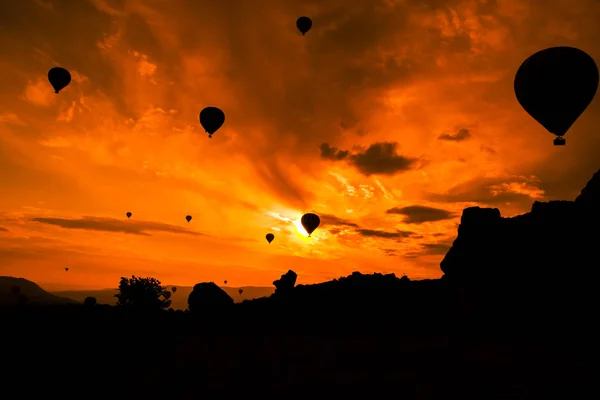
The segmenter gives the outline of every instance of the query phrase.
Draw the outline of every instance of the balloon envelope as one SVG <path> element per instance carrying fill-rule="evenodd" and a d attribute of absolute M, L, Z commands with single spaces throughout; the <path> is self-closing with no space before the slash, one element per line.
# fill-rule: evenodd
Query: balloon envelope
<path fill-rule="evenodd" d="M 317 214 L 311 213 L 307 213 L 302 216 L 301 221 L 302 225 L 309 235 L 309 236 L 317 229 L 320 224 L 320 219 Z"/>
<path fill-rule="evenodd" d="M 49 70 L 48 75 L 48 79 L 50 83 L 54 89 L 56 94 L 57 94 L 71 82 L 71 75 L 67 69 L 60 67 L 54 67 Z"/>
<path fill-rule="evenodd" d="M 225 279 L 224 284 L 227 284 L 228 281 L 226 280 Z"/>
<path fill-rule="evenodd" d="M 238 291 L 240 295 L 243 293 L 243 289 L 239 289 Z"/>
<path fill-rule="evenodd" d="M 65 271 L 69 271 L 69 268 L 67 267 L 66 266 Z"/>
<path fill-rule="evenodd" d="M 201 111 L 199 116 L 200 122 L 202 126 L 209 135 L 210 138 L 223 124 L 225 120 L 225 116 L 224 112 L 220 109 L 216 107 L 206 107 Z"/>
<path fill-rule="evenodd" d="M 192 220 L 192 216 L 188 215 L 186 216 L 186 220 L 188 223 Z"/>
<path fill-rule="evenodd" d="M 304 35 L 311 29 L 312 25 L 312 21 L 309 17 L 303 16 L 302 16 L 297 19 L 296 24 L 297 27 L 300 32 Z"/>
<path fill-rule="evenodd" d="M 266 236 L 266 241 L 267 239 L 268 243 L 271 243 L 274 239 L 274 234 L 270 233 L 269 232 Z"/>
<path fill-rule="evenodd" d="M 177 290 L 177 287 L 172 287 L 172 291 L 174 294 Z"/>
<path fill-rule="evenodd" d="M 559 137 L 564 135 L 592 101 L 598 88 L 599 76 L 598 68 L 593 58 L 583 51 L 572 47 L 561 46 L 544 49 L 532 55 L 523 62 L 516 73 L 514 83 L 514 89 L 517 100 L 527 113 L 551 133 Z"/>
<path fill-rule="evenodd" d="M 131 212 L 127 212 L 126 215 L 128 219 L 132 216 L 132 213 Z"/>

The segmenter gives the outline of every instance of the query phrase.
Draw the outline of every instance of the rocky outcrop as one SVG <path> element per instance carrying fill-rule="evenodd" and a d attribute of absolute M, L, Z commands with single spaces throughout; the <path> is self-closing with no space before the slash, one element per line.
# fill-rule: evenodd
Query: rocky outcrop
<path fill-rule="evenodd" d="M 274 294 L 279 296 L 289 294 L 293 291 L 297 279 L 297 275 L 293 270 L 288 270 L 288 272 L 282 275 L 279 279 L 274 281 L 273 284 L 276 288 Z"/>
<path fill-rule="evenodd" d="M 569 304 L 574 305 L 572 301 L 581 301 L 589 291 L 588 284 L 595 281 L 600 240 L 600 170 L 589 182 L 575 201 L 535 202 L 529 213 L 510 218 L 503 218 L 498 209 L 474 207 L 464 209 L 456 239 L 440 265 L 446 279 L 472 294 L 469 301 L 474 303 L 473 293 L 477 292 L 478 301 L 482 304 L 501 303 L 505 304 L 513 301 L 521 306 L 526 303 L 531 305 L 554 300 L 555 306 Z"/>
<path fill-rule="evenodd" d="M 217 312 L 234 305 L 234 301 L 226 292 L 213 282 L 203 282 L 195 285 L 188 298 L 188 307 L 190 312 L 195 314 L 200 313 L 211 313 L 217 311 Z"/>

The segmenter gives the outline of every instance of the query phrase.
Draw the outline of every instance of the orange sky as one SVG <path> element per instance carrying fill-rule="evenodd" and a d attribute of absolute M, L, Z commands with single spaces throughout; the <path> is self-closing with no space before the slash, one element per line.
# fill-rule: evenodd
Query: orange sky
<path fill-rule="evenodd" d="M 208 280 L 234 285 L 268 285 L 291 267 L 299 274 L 299 283 L 323 281 L 355 271 L 407 273 L 411 278 L 440 277 L 439 263 L 455 236 L 461 210 L 468 205 L 497 206 L 505 216 L 528 211 L 533 200 L 572 199 L 600 166 L 600 102 L 596 99 L 567 134 L 567 147 L 553 147 L 553 137 L 523 111 L 514 97 L 512 82 L 519 64 L 534 51 L 556 45 L 575 45 L 600 61 L 600 2 L 549 0 L 321 0 L 289 1 L 24 0 L 0 3 L 0 275 L 26 277 L 50 289 L 115 287 L 121 275 L 153 275 L 164 283 L 186 285 Z M 198 111 L 212 104 L 227 113 L 225 125 L 209 140 L 198 122 Z M 47 81 L 47 70 L 56 65 L 70 69 L 74 80 L 57 96 Z M 298 229 L 301 214 L 312 211 L 321 215 L 322 225 L 309 240 Z M 301 14 L 313 18 L 313 29 L 303 38 L 294 25 Z M 268 231 L 277 236 L 270 246 L 263 237 Z M 185 214 L 194 215 L 191 224 L 185 222 Z"/>

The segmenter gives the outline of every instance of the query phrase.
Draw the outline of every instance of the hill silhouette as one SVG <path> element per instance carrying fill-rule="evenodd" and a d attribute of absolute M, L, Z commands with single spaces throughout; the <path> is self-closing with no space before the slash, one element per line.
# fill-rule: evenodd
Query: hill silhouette
<path fill-rule="evenodd" d="M 72 299 L 79 302 L 83 302 L 86 297 L 93 297 L 97 299 L 98 304 L 115 305 L 116 301 L 114 295 L 118 293 L 118 289 L 103 289 L 101 290 L 82 290 L 52 291 L 51 293 L 57 296 Z M 263 287 L 249 286 L 237 287 L 221 286 L 222 289 L 236 302 L 270 296 L 274 291 L 274 287 Z M 171 307 L 176 310 L 184 310 L 188 308 L 188 295 L 192 292 L 193 286 L 177 286 L 177 292 L 171 296 L 172 303 Z M 239 289 L 243 289 L 243 294 L 239 294 Z M 166 285 L 172 287 L 175 285 Z"/>
<path fill-rule="evenodd" d="M 47 292 L 35 283 L 26 279 L 7 276 L 0 276 L 0 305 L 12 305 L 17 303 L 17 296 L 26 296 L 27 303 L 40 305 L 44 304 L 49 305 L 76 304 L 78 301 L 65 297 L 63 297 L 53 294 Z"/>
<path fill-rule="evenodd" d="M 47 390 L 47 395 L 77 396 L 80 385 L 92 386 L 120 398 L 234 398 L 269 393 L 292 400 L 326 392 L 342 397 L 429 399 L 467 398 L 480 399 L 596 398 L 594 367 L 597 363 L 590 350 L 596 345 L 598 329 L 594 320 L 596 275 L 589 275 L 597 263 L 600 179 L 599 170 L 574 201 L 535 202 L 528 213 L 510 218 L 502 218 L 498 209 L 474 207 L 464 209 L 456 239 L 440 265 L 444 273 L 442 279 L 418 280 L 387 274 L 363 274 L 359 272 L 320 284 L 296 285 L 297 273 L 289 271 L 274 281 L 270 296 L 234 303 L 238 288 L 221 288 L 203 281 L 196 285 L 198 296 L 194 312 L 165 310 L 168 297 L 156 303 L 165 306 L 154 309 L 125 306 L 136 303 L 136 291 L 146 305 L 149 293 L 164 294 L 166 289 L 155 279 L 138 278 L 134 281 L 155 286 L 119 289 L 122 296 L 129 296 L 120 306 L 98 305 L 92 302 L 67 306 L 43 307 L 27 304 L 1 310 L 2 324 L 11 328 L 0 332 L 11 344 L 4 355 L 12 364 L 7 376 L 7 390 L 26 375 L 27 379 L 60 381 L 64 370 L 20 373 L 29 363 L 52 359 L 80 367 L 69 371 L 69 380 L 78 384 Z M 171 298 L 186 298 L 183 286 Z M 10 292 L 14 279 L 4 287 Z"/>

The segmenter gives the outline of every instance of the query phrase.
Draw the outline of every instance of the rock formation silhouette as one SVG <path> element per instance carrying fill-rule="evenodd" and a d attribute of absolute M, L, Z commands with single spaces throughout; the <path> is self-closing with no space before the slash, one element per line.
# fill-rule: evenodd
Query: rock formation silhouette
<path fill-rule="evenodd" d="M 288 270 L 285 274 L 281 275 L 280 279 L 274 281 L 273 284 L 276 288 L 274 294 L 279 296 L 286 295 L 290 294 L 293 290 L 296 283 L 297 278 L 297 274 L 292 270 Z"/>
<path fill-rule="evenodd" d="M 188 298 L 188 307 L 190 312 L 196 314 L 204 312 L 208 312 L 219 311 L 223 309 L 234 305 L 234 301 L 226 292 L 213 282 L 203 282 L 195 285 Z"/>
<path fill-rule="evenodd" d="M 590 302 L 594 279 L 585 279 L 593 273 L 598 255 L 597 247 L 600 242 L 600 171 L 597 171 L 575 201 L 564 201 L 534 202 L 530 212 L 510 218 L 503 218 L 497 208 L 466 207 L 462 215 L 457 238 L 440 264 L 445 277 L 458 292 L 463 304 L 469 305 L 470 311 L 481 314 L 490 312 L 490 308 L 509 314 L 518 313 L 530 319 L 536 320 L 544 310 L 553 314 L 553 318 L 568 318 L 583 310 L 581 305 Z"/>

